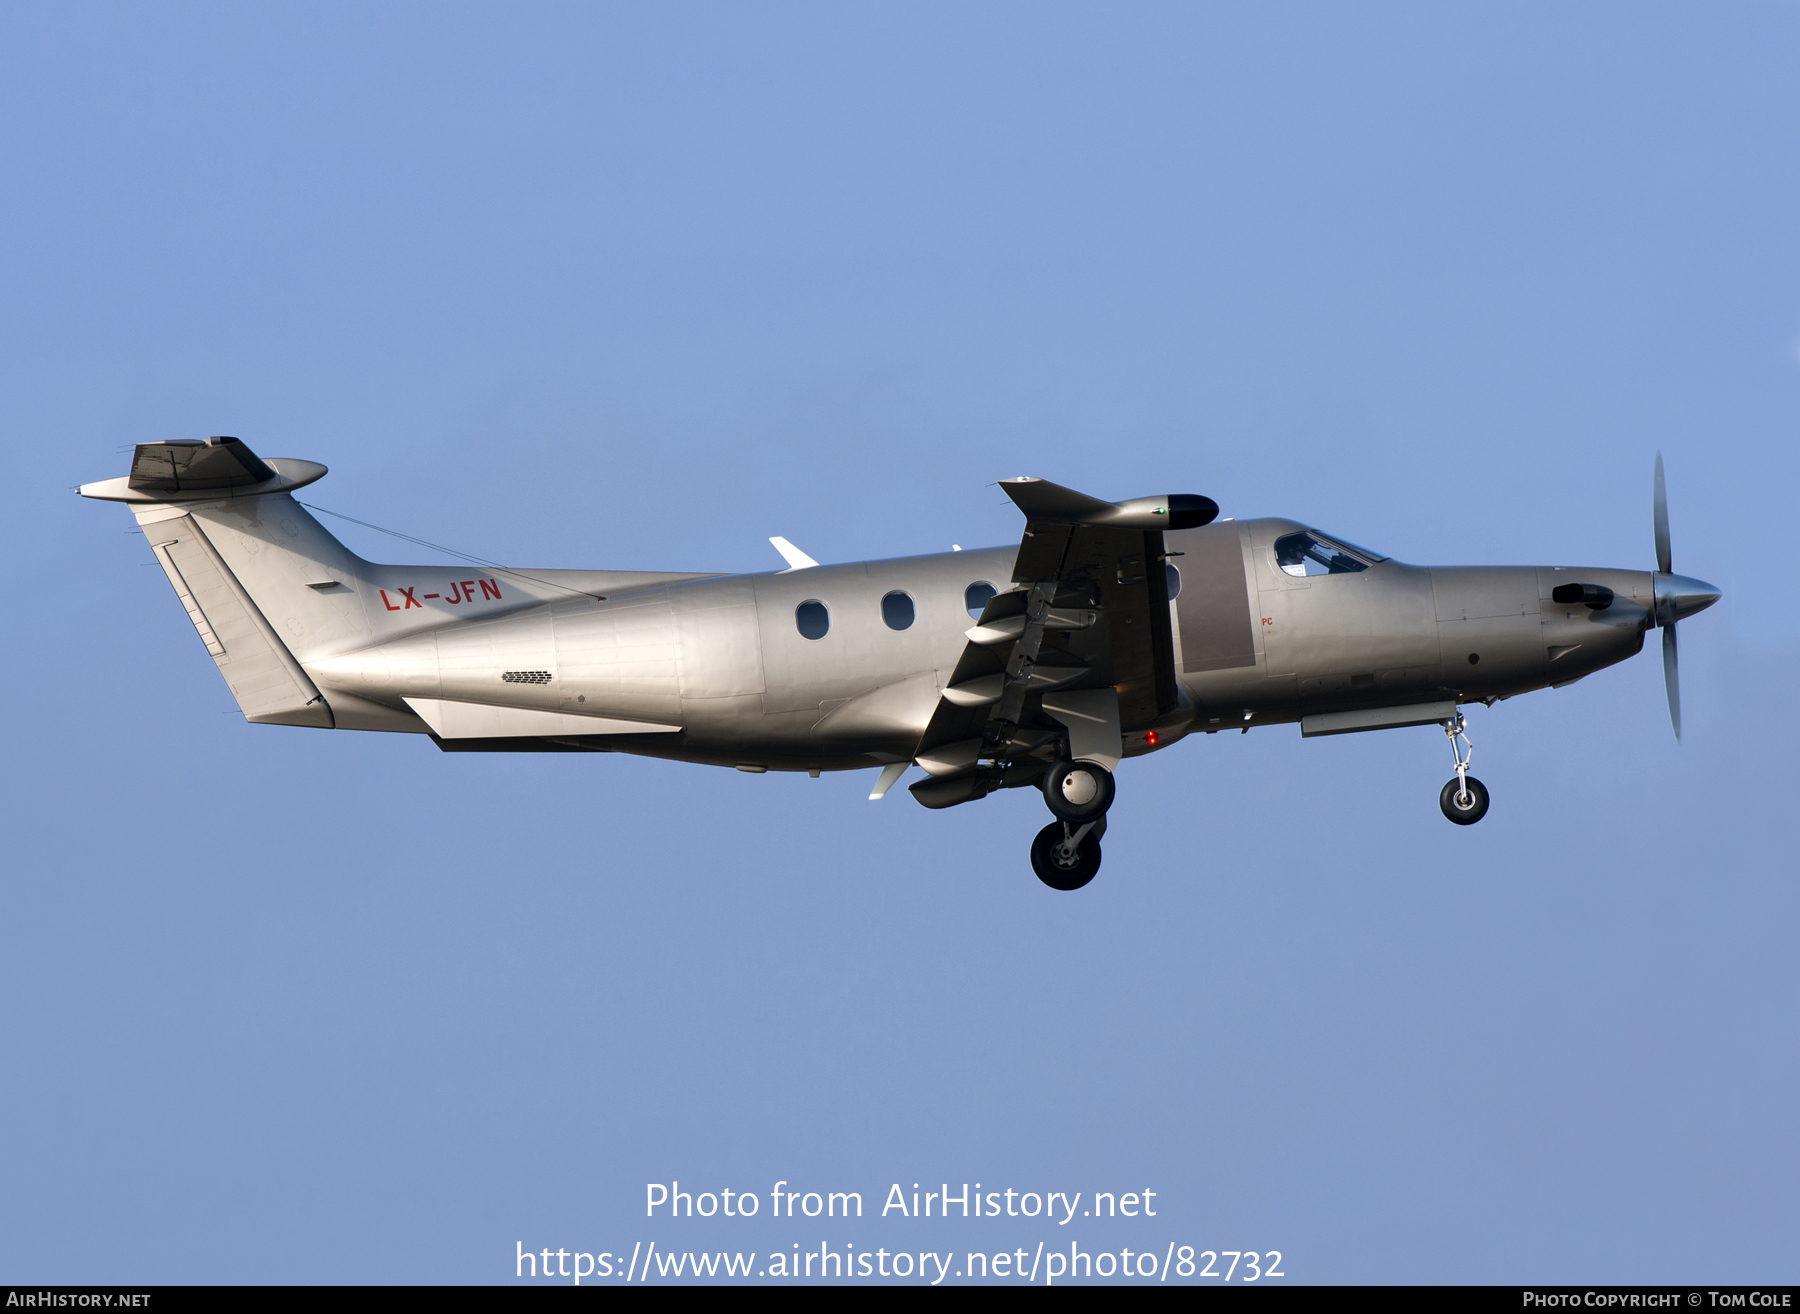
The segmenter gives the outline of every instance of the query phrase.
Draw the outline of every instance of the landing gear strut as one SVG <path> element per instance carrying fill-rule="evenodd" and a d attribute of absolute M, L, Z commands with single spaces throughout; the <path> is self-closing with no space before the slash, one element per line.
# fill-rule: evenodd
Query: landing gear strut
<path fill-rule="evenodd" d="M 1053 822 L 1040 831 L 1031 845 L 1031 861 L 1038 878 L 1051 888 L 1062 891 L 1079 889 L 1091 881 L 1100 868 L 1102 857 L 1100 838 L 1106 828 L 1103 818 L 1077 826 L 1062 822 Z"/>
<path fill-rule="evenodd" d="M 1455 760 L 1455 778 L 1447 782 L 1440 793 L 1440 808 L 1447 819 L 1458 825 L 1471 825 L 1482 819 L 1489 807 L 1489 793 L 1481 782 L 1468 774 L 1469 761 L 1472 754 L 1472 745 L 1466 733 L 1466 721 L 1459 709 L 1452 719 L 1443 723 Z"/>
<path fill-rule="evenodd" d="M 1052 888 L 1065 891 L 1078 889 L 1090 882 L 1101 866 L 1100 839 L 1106 827 L 1105 815 L 1114 799 L 1115 789 L 1111 772 L 1091 761 L 1065 759 L 1050 767 L 1041 784 L 1047 806 L 1057 820 L 1038 833 L 1031 847 L 1032 866 L 1039 879 Z"/>

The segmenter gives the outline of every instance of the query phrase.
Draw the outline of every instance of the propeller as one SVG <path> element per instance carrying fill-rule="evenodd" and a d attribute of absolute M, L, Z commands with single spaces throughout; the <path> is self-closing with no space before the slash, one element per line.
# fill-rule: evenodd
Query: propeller
<path fill-rule="evenodd" d="M 1672 727 L 1677 741 L 1681 739 L 1681 721 L 1678 667 L 1678 649 L 1675 624 L 1671 623 L 1663 628 L 1662 653 L 1666 690 Z"/>
<path fill-rule="evenodd" d="M 1663 630 L 1662 645 L 1663 666 L 1671 722 L 1677 741 L 1681 736 L 1681 723 L 1676 622 L 1709 606 L 1721 596 L 1719 590 L 1701 581 L 1672 573 L 1672 560 L 1663 459 L 1659 450 L 1656 457 L 1653 492 L 1653 523 L 1657 568 L 1653 581 L 1653 620 Z"/>
<path fill-rule="evenodd" d="M 1655 462 L 1653 492 L 1653 527 L 1658 577 L 1654 584 L 1661 584 L 1661 577 L 1672 575 L 1672 553 L 1668 519 L 1665 476 L 1662 454 L 1658 451 Z M 1680 702 L 1678 668 L 1678 652 L 1675 623 L 1671 620 L 1663 624 L 1662 653 L 1665 683 L 1672 727 L 1678 743 L 1681 736 Z M 1663 623 L 1659 605 L 1658 622 Z"/>

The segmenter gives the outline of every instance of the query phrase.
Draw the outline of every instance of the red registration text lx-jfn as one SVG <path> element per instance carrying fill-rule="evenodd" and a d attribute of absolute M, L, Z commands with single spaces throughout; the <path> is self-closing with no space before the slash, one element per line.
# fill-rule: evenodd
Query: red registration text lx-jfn
<path fill-rule="evenodd" d="M 453 581 L 449 595 L 441 599 L 452 606 L 476 600 L 478 585 L 481 599 L 501 600 L 502 594 L 497 581 L 490 579 Z M 387 589 L 379 590 L 387 611 L 400 611 L 416 607 L 422 608 L 423 604 L 414 594 L 419 586 L 396 588 L 397 599 L 389 596 Z M 425 600 L 439 599 L 442 595 L 434 592 L 421 595 Z"/>

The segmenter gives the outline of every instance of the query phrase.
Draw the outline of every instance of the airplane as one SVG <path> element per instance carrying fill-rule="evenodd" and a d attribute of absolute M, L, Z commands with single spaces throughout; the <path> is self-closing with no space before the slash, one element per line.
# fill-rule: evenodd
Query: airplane
<path fill-rule="evenodd" d="M 1026 520 L 1019 545 L 823 566 L 778 537 L 785 570 L 745 574 L 379 565 L 353 555 L 293 495 L 328 473 L 318 462 L 257 456 L 235 436 L 137 444 L 128 475 L 78 487 L 82 497 L 126 503 L 249 723 L 421 734 L 445 752 L 621 752 L 759 772 L 879 769 L 871 799 L 881 799 L 913 764 L 926 773 L 909 791 L 927 809 L 951 808 L 1008 788 L 1039 789 L 1053 818 L 1030 844 L 1034 873 L 1059 892 L 1084 888 L 1096 874 L 1119 762 L 1167 749 L 1188 736 L 1298 723 L 1302 738 L 1435 724 L 1449 737 L 1455 772 L 1438 797 L 1444 817 L 1466 827 L 1486 815 L 1490 794 L 1472 774 L 1463 706 L 1568 684 L 1640 652 L 1647 631 L 1659 627 L 1671 724 L 1680 739 L 1676 625 L 1721 597 L 1712 585 L 1673 573 L 1662 457 L 1657 454 L 1652 492 L 1656 569 L 1411 566 L 1292 519 L 1224 519 L 1208 497 L 1180 493 L 1109 502 L 1033 477 L 998 481 Z"/>

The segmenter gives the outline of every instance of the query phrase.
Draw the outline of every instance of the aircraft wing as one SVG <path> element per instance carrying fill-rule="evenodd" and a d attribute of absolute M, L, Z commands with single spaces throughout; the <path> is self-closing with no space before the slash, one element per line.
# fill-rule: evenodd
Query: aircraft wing
<path fill-rule="evenodd" d="M 926 806 L 949 806 L 1005 785 L 1028 784 L 1041 774 L 1066 738 L 1073 756 L 1090 758 L 1110 768 L 1119 760 L 1120 734 L 1149 727 L 1175 710 L 1178 702 L 1162 531 L 1208 524 L 1219 510 L 1211 500 L 1187 494 L 1110 504 L 1039 479 L 1002 480 L 1001 486 L 1028 517 L 1009 592 L 998 594 L 983 610 L 919 745 L 915 760 L 934 777 L 912 788 Z"/>

